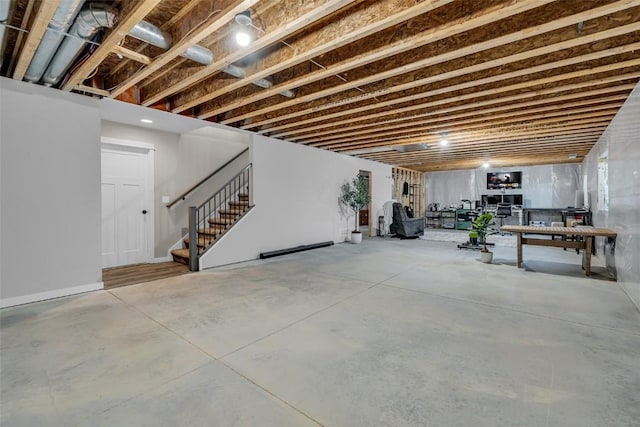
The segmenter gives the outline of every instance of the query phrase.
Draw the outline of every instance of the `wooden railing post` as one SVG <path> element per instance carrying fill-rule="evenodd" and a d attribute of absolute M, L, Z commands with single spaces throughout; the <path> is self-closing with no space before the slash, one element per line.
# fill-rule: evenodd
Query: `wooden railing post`
<path fill-rule="evenodd" d="M 197 208 L 193 206 L 189 208 L 189 265 L 190 271 L 199 271 L 198 252 L 198 235 L 197 230 L 198 226 L 197 213 Z"/>

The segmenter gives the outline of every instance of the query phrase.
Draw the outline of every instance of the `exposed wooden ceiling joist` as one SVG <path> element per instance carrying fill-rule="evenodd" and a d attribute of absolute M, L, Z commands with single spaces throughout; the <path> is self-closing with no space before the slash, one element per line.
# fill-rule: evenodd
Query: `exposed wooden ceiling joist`
<path fill-rule="evenodd" d="M 84 63 L 74 72 L 63 86 L 63 90 L 69 91 L 75 88 L 84 81 L 91 72 L 111 53 L 113 49 L 130 31 L 134 26 L 144 19 L 144 17 L 162 0 L 142 0 L 132 3 L 131 9 L 124 13 L 124 17 L 119 20 L 116 28 L 112 31 L 107 36 L 89 59 Z"/>
<path fill-rule="evenodd" d="M 75 70 L 61 88 L 92 96 L 108 96 L 244 129 L 297 143 L 424 171 L 474 167 L 487 158 L 495 165 L 513 165 L 578 162 L 591 148 L 640 79 L 640 0 L 590 0 L 584 3 L 559 0 L 144 0 L 114 2 L 119 22 L 113 30 L 106 30 L 99 47 L 70 69 Z M 25 30 L 9 33 L 1 71 L 3 75 L 22 79 L 60 1 L 13 0 L 9 25 Z M 173 45 L 166 51 L 129 36 L 128 31 L 143 19 L 171 34 Z M 233 44 L 236 13 L 250 11 L 253 22 L 254 41 L 244 50 Z M 211 65 L 202 65 L 179 56 L 194 44 L 211 50 L 215 59 Z M 238 67 L 240 79 L 221 71 L 231 65 Z M 436 143 L 446 131 L 449 146 L 441 147 Z M 424 143 L 431 144 L 428 150 L 409 151 Z"/>
<path fill-rule="evenodd" d="M 47 27 L 60 3 L 60 0 L 42 1 L 35 17 L 35 19 L 24 45 L 19 55 L 16 67 L 12 77 L 17 80 L 22 80 L 33 57 L 47 29 Z"/>

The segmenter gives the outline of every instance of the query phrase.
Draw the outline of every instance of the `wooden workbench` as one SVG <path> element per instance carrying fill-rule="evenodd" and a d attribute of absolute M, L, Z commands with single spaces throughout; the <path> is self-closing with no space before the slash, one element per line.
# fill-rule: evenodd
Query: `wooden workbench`
<path fill-rule="evenodd" d="M 583 249 L 585 252 L 585 274 L 589 277 L 591 268 L 591 258 L 594 238 L 597 236 L 612 237 L 616 237 L 618 233 L 606 228 L 597 228 L 588 226 L 568 227 L 547 227 L 507 225 L 501 227 L 501 232 L 512 232 L 517 234 L 517 267 L 520 268 L 522 261 L 522 245 L 526 244 L 531 245 Z M 554 240 L 524 237 L 525 233 L 529 234 L 548 235 L 558 235 L 563 236 L 563 240 Z M 582 240 L 567 240 L 566 236 L 575 236 L 582 237 Z"/>

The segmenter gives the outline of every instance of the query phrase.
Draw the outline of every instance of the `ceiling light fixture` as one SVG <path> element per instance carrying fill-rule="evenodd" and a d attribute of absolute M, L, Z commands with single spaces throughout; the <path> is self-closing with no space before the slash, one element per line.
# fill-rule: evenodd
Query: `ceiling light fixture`
<path fill-rule="evenodd" d="M 150 119 L 142 119 L 140 121 L 143 123 L 149 124 L 154 122 Z"/>
<path fill-rule="evenodd" d="M 249 45 L 251 41 L 251 38 L 249 34 L 245 32 L 241 31 L 237 33 L 235 37 L 237 42 L 240 46 L 245 47 Z"/>
<path fill-rule="evenodd" d="M 447 146 L 449 142 L 447 138 L 448 134 L 447 132 L 443 132 L 439 135 L 441 135 L 441 138 L 439 144 L 442 146 Z"/>
<path fill-rule="evenodd" d="M 484 162 L 482 166 L 482 167 L 486 169 L 490 167 L 490 164 L 488 162 Z"/>
<path fill-rule="evenodd" d="M 242 26 L 247 27 L 252 26 L 252 20 L 251 15 L 249 9 L 240 13 L 236 14 L 235 19 L 236 23 Z M 245 47 L 249 45 L 251 41 L 250 35 L 244 30 L 241 30 L 236 33 L 235 37 L 236 41 L 240 46 Z"/>
<path fill-rule="evenodd" d="M 574 154 L 569 154 L 568 157 L 570 159 L 575 159 L 577 158 L 577 154 L 573 153 Z"/>

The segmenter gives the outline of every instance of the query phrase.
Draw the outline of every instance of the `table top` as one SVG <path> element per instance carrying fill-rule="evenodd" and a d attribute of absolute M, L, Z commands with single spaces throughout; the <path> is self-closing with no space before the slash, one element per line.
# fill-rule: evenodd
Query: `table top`
<path fill-rule="evenodd" d="M 509 225 L 505 225 L 500 228 L 501 231 L 509 232 L 553 235 L 564 235 L 599 236 L 605 236 L 614 237 L 618 235 L 615 231 L 605 228 L 597 228 L 588 226 L 568 227 L 553 227 L 531 226 Z"/>

